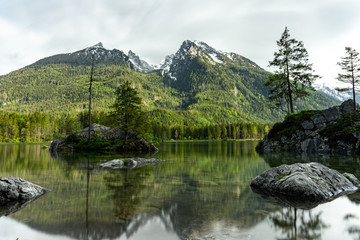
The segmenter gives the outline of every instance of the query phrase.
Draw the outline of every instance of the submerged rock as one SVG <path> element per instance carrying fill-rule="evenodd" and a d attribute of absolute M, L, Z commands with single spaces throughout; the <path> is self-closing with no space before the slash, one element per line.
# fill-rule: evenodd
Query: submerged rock
<path fill-rule="evenodd" d="M 37 185 L 17 177 L 0 177 L 0 216 L 7 215 L 15 212 L 23 208 L 31 202 L 49 191 L 49 190 Z"/>
<path fill-rule="evenodd" d="M 128 168 L 139 168 L 148 165 L 156 165 L 163 161 L 158 158 L 152 158 L 148 159 L 142 158 L 132 158 L 134 159 L 129 159 L 126 161 L 125 162 L 125 166 Z"/>
<path fill-rule="evenodd" d="M 117 169 L 121 169 L 124 165 L 124 161 L 121 159 L 116 159 L 99 165 L 100 168 L 104 168 Z"/>
<path fill-rule="evenodd" d="M 144 158 L 130 158 L 128 159 L 116 159 L 99 165 L 100 168 L 106 168 L 114 170 L 120 169 L 124 167 L 125 165 L 128 169 L 139 168 L 148 165 L 154 165 L 158 164 L 163 161 L 158 158 L 152 158 L 148 159 Z"/>
<path fill-rule="evenodd" d="M 353 193 L 360 188 L 360 182 L 353 174 L 347 173 L 341 174 L 337 171 L 329 168 L 319 163 L 296 163 L 291 165 L 283 165 L 267 170 L 263 173 L 252 180 L 251 185 L 253 191 L 259 193 L 267 198 L 279 202 L 281 202 L 294 207 L 307 209 L 312 208 L 323 202 L 329 201 L 341 195 L 346 194 Z"/>

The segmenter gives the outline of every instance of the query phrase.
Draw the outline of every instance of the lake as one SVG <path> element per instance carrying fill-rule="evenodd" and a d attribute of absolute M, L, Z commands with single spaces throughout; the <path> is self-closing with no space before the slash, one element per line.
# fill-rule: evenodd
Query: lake
<path fill-rule="evenodd" d="M 281 206 L 267 201 L 253 192 L 249 186 L 251 179 L 260 174 L 266 169 L 286 163 L 317 161 L 341 172 L 348 171 L 360 178 L 359 157 L 345 157 L 273 155 L 262 157 L 255 152 L 256 141 L 228 142 L 161 143 L 159 152 L 154 156 L 166 161 L 154 166 L 148 166 L 138 169 L 114 171 L 100 171 L 96 166 L 105 161 L 123 157 L 115 154 L 79 154 L 67 156 L 53 156 L 38 144 L 0 144 L 0 166 L 1 176 L 17 176 L 52 190 L 16 213 L 0 218 L 0 239 L 12 240 L 93 239 L 150 239 L 242 239 L 246 240 L 299 239 L 360 239 L 360 193 L 341 197 L 331 202 L 320 205 L 310 210 L 304 210 Z"/>

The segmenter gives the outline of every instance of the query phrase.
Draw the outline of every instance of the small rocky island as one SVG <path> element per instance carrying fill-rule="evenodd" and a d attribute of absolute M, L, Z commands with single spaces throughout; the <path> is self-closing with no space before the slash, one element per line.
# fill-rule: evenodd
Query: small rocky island
<path fill-rule="evenodd" d="M 314 207 L 321 203 L 329 201 L 341 195 L 353 193 L 360 188 L 360 182 L 353 174 L 347 173 L 341 174 L 337 171 L 329 168 L 319 163 L 297 163 L 290 165 L 283 165 L 273 168 L 267 170 L 252 180 L 251 185 L 254 192 L 258 193 L 267 198 L 276 202 L 288 205 L 296 208 L 309 209 Z"/>
<path fill-rule="evenodd" d="M 91 124 L 91 142 L 88 141 L 88 132 L 89 128 L 83 129 L 72 134 L 59 139 L 55 139 L 51 144 L 49 150 L 52 152 L 71 152 L 75 150 L 80 151 L 92 151 L 90 150 L 99 151 L 133 152 L 150 153 L 154 153 L 158 151 L 155 145 L 147 140 L 146 138 L 137 136 L 135 133 L 130 132 L 127 143 L 125 140 L 125 134 L 121 127 L 108 127 L 97 124 Z"/>
<path fill-rule="evenodd" d="M 282 152 L 305 153 L 339 154 L 344 155 L 349 155 L 360 154 L 360 111 L 354 111 L 353 104 L 353 100 L 348 100 L 337 106 L 324 110 L 307 110 L 299 113 L 288 115 L 283 122 L 275 124 L 268 134 L 258 145 L 256 149 L 261 153 L 275 153 Z"/>

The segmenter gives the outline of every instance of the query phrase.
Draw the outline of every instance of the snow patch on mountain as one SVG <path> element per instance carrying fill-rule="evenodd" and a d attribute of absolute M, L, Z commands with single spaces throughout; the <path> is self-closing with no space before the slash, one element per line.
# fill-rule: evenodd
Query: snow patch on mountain
<path fill-rule="evenodd" d="M 130 67 L 135 70 L 142 73 L 146 73 L 150 72 L 154 70 L 154 66 L 153 66 L 144 60 L 140 59 L 140 57 L 135 54 L 135 53 L 130 50 L 128 53 L 129 60 L 130 64 Z"/>
<path fill-rule="evenodd" d="M 352 95 L 350 93 L 346 92 L 340 92 L 333 88 L 331 88 L 327 86 L 324 84 L 314 84 L 314 88 L 318 91 L 322 92 L 330 96 L 340 102 L 343 102 L 349 99 L 352 99 Z"/>

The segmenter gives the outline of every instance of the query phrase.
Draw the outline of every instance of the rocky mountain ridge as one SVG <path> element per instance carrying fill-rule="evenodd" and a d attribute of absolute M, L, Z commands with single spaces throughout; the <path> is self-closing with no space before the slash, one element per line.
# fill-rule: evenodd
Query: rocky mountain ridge
<path fill-rule="evenodd" d="M 115 64 L 119 65 L 130 64 L 130 59 L 123 51 L 115 49 L 111 50 L 106 49 L 101 42 L 95 45 L 72 53 L 59 54 L 44 58 L 38 61 L 33 64 L 34 66 L 51 64 L 60 64 L 85 65 L 92 65 L 92 55 L 94 55 L 94 61 L 96 65 L 100 63 L 105 64 Z"/>
<path fill-rule="evenodd" d="M 101 63 L 126 64 L 136 71 L 143 73 L 148 73 L 157 70 L 161 70 L 163 76 L 167 76 L 175 81 L 178 69 L 176 68 L 190 58 L 196 57 L 200 57 L 204 60 L 213 64 L 219 63 L 220 64 L 225 64 L 230 61 L 234 61 L 240 64 L 261 68 L 256 63 L 235 53 L 228 53 L 217 50 L 204 42 L 195 40 L 193 41 L 187 40 L 182 43 L 179 49 L 175 54 L 171 54 L 167 56 L 158 64 L 151 64 L 142 59 L 131 50 L 126 54 L 122 51 L 117 49 L 109 50 L 105 48 L 101 42 L 81 50 L 71 53 L 59 54 L 44 58 L 34 63 L 33 65 L 55 64 L 59 63 L 82 64 L 91 65 L 91 56 L 95 55 L 95 63 Z"/>

